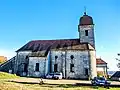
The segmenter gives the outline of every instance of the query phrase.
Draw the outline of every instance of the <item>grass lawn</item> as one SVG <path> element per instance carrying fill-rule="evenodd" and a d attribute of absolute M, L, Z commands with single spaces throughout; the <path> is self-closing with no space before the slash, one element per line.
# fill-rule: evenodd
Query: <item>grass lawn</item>
<path fill-rule="evenodd" d="M 37 84 L 26 84 L 18 83 L 10 82 L 3 80 L 1 81 L 0 82 L 0 90 L 107 90 L 107 89 L 103 87 L 99 87 L 95 86 L 97 87 L 94 87 L 90 86 L 92 87 L 88 86 L 83 86 L 77 87 L 79 86 L 65 85 L 49 85 L 45 84 L 41 85 Z M 111 88 L 108 90 L 120 90 L 120 88 Z"/>
<path fill-rule="evenodd" d="M 107 89 L 103 87 L 99 87 L 95 86 L 97 87 L 93 86 L 95 87 L 91 86 L 76 86 L 63 84 L 61 85 L 57 85 L 43 84 L 42 85 L 36 84 L 21 83 L 20 83 L 8 81 L 9 77 L 10 79 L 14 78 L 12 79 L 17 78 L 22 78 L 15 75 L 5 73 L 1 72 L 0 75 L 0 90 L 107 90 Z M 111 88 L 108 90 L 120 90 L 120 88 Z"/>
<path fill-rule="evenodd" d="M 9 74 L 4 72 L 0 72 L 0 79 L 8 79 L 19 78 L 19 77 L 14 74 Z"/>

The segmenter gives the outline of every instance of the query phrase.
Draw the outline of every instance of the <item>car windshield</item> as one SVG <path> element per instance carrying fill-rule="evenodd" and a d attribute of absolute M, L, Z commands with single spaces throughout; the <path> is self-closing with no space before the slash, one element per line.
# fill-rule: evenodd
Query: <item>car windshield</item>
<path fill-rule="evenodd" d="M 52 75 L 54 74 L 50 74 L 48 75 Z"/>
<path fill-rule="evenodd" d="M 97 79 L 101 80 L 105 80 L 105 78 L 104 77 L 100 77 Z"/>
<path fill-rule="evenodd" d="M 54 75 L 61 75 L 58 73 L 56 74 Z"/>

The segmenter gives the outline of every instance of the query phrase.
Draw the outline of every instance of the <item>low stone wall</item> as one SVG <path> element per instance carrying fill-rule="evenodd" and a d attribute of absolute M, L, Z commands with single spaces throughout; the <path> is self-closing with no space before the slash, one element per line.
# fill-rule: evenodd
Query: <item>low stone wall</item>
<path fill-rule="evenodd" d="M 9 60 L 0 65 L 0 71 L 11 73 L 14 73 L 14 69 L 15 59 L 17 57 L 14 57 Z"/>

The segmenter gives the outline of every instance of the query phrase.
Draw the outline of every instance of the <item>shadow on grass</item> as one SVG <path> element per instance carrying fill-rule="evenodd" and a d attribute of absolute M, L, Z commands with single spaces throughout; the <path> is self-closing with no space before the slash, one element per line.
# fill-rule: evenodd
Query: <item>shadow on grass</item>
<path fill-rule="evenodd" d="M 9 81 L 7 82 L 11 82 L 23 84 L 40 84 L 37 82 L 27 82 L 23 81 L 25 82 L 13 81 Z"/>
<path fill-rule="evenodd" d="M 79 86 L 75 84 L 52 84 L 44 83 L 40 85 L 39 82 L 23 82 L 13 81 L 9 81 L 7 82 L 12 82 L 16 83 L 29 85 L 32 86 L 32 85 L 37 86 L 43 87 L 54 88 L 77 88 L 81 87 L 84 88 L 82 87 L 86 88 L 97 89 L 100 87 L 96 86 L 88 86 L 84 85 L 86 86 L 82 85 Z"/>
<path fill-rule="evenodd" d="M 81 87 L 79 86 L 78 86 L 70 84 L 61 84 L 59 85 L 58 86 L 58 87 L 67 88 L 72 88 Z"/>

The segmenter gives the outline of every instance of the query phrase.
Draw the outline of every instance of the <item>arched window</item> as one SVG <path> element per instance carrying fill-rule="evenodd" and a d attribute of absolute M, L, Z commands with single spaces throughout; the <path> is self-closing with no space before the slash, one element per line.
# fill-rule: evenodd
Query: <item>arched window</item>
<path fill-rule="evenodd" d="M 28 59 L 29 57 L 27 55 L 25 59 Z"/>
<path fill-rule="evenodd" d="M 57 64 L 54 64 L 54 72 L 57 72 L 57 66 L 58 68 Z"/>
<path fill-rule="evenodd" d="M 69 57 L 72 59 L 75 57 L 72 55 Z"/>
<path fill-rule="evenodd" d="M 35 70 L 35 71 L 39 71 L 39 63 L 36 63 Z"/>
<path fill-rule="evenodd" d="M 28 66 L 25 62 L 24 64 L 24 72 L 27 72 L 28 68 Z"/>
<path fill-rule="evenodd" d="M 59 56 L 55 56 L 55 61 L 58 57 Z"/>
<path fill-rule="evenodd" d="M 70 72 L 74 72 L 74 64 L 70 64 Z"/>

